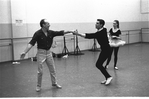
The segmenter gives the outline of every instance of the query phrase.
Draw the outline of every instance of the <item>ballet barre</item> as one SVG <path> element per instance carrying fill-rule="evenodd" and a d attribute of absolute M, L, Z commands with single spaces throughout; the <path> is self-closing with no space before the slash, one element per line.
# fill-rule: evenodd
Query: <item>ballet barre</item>
<path fill-rule="evenodd" d="M 122 32 L 122 38 L 125 42 L 126 40 L 126 44 L 129 44 L 137 42 L 148 42 L 148 40 L 146 39 L 149 35 L 149 28 L 143 28 L 139 29 L 129 30 L 124 30 L 120 31 Z M 0 41 L 0 48 L 5 47 L 7 48 L 8 46 L 10 49 L 10 55 L 8 53 L 7 57 L 9 57 L 5 59 L 4 60 L 0 60 L 0 62 L 9 61 L 16 62 L 14 61 L 19 60 L 15 58 L 14 52 L 14 51 L 17 46 L 15 46 L 15 41 L 17 40 L 19 41 L 31 39 L 33 37 L 18 37 L 12 38 L 14 37 L 6 38 L 2 38 L 1 36 Z M 74 40 L 74 52 L 71 52 L 76 54 L 79 53 L 81 52 L 79 51 L 80 49 L 77 43 L 79 42 L 77 41 L 75 41 L 75 38 Z M 136 40 L 132 42 L 131 39 L 133 35 L 138 35 L 138 36 L 140 40 L 137 40 L 136 42 Z M 95 41 L 92 48 L 94 50 L 96 50 L 97 40 L 95 44 Z M 65 55 L 65 51 L 66 49 L 67 50 L 67 47 L 64 47 L 64 52 L 63 52 Z M 71 54 L 69 51 L 67 52 L 66 50 L 66 54 L 67 53 Z M 21 54 L 19 53 L 15 53 L 15 54 L 19 55 L 17 54 Z M 137 33 L 132 33 L 134 32 L 139 32 Z M 27 58 L 29 58 L 34 56 L 31 56 Z M 75 37 L 75 36 L 74 34 L 74 39 Z M 67 37 L 65 38 L 66 40 L 67 38 Z M 5 43 L 6 40 L 7 43 Z M 26 45 L 27 44 L 23 45 L 26 46 Z M 10 59 L 8 59 L 8 58 L 10 57 Z M 66 41 L 67 44 L 67 39 Z M 3 42 L 4 41 L 4 44 Z M 75 44 L 76 43 L 76 46 Z M 3 51 L 2 52 L 3 54 Z"/>

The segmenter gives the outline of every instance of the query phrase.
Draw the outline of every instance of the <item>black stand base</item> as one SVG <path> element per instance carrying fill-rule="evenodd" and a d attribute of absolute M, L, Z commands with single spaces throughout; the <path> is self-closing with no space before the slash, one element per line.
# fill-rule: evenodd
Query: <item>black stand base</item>
<path fill-rule="evenodd" d="M 97 52 L 102 50 L 99 48 L 95 49 L 90 49 L 89 51 Z"/>
<path fill-rule="evenodd" d="M 72 55 L 84 55 L 84 53 L 81 53 L 81 52 L 78 45 L 77 44 L 76 48 L 73 53 L 69 54 Z"/>
<path fill-rule="evenodd" d="M 70 53 L 70 55 L 84 55 L 84 53 L 76 53 L 72 52 L 74 53 Z"/>

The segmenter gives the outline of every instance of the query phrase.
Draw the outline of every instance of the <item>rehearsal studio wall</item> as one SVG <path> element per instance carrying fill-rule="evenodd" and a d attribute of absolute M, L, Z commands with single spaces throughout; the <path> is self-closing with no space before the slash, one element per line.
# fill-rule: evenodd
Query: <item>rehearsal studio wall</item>
<path fill-rule="evenodd" d="M 10 5 L 10 1 L 8 0 L 0 0 L 0 39 L 7 38 L 11 38 L 12 36 L 12 27 L 11 20 Z M 12 60 L 12 48 L 10 44 L 11 44 L 11 41 L 9 40 L 0 40 L 0 62 Z"/>
<path fill-rule="evenodd" d="M 141 20 L 144 26 L 142 27 L 144 28 L 149 27 L 149 0 L 140 0 L 140 8 L 141 16 Z M 143 29 L 142 32 L 142 41 L 145 42 L 149 42 L 149 29 Z"/>
<path fill-rule="evenodd" d="M 26 47 L 31 38 L 25 39 L 19 39 L 17 38 L 32 37 L 34 32 L 40 29 L 39 23 L 41 19 L 45 18 L 48 19 L 51 25 L 50 29 L 55 30 L 73 30 L 77 29 L 81 33 L 92 33 L 96 32 L 95 25 L 96 19 L 101 18 L 107 22 L 105 26 L 109 32 L 109 30 L 112 26 L 112 22 L 116 19 L 120 21 L 120 30 L 132 30 L 144 28 L 149 28 L 149 19 L 148 21 L 149 13 L 141 13 L 141 4 L 142 0 L 0 0 L 0 39 L 5 38 L 13 38 L 13 48 L 10 44 L 11 42 L 10 40 L 0 41 L 1 45 L 6 44 L 10 45 L 8 46 L 0 47 L 0 62 L 4 61 L 8 61 L 13 59 L 15 60 L 19 60 L 20 54 Z M 81 50 L 91 49 L 93 44 L 93 40 L 89 40 L 79 37 L 79 46 Z M 63 49 L 63 37 L 57 37 L 53 40 L 57 43 L 57 48 L 52 48 L 52 51 L 56 53 L 61 53 Z M 70 34 L 66 36 L 66 46 L 70 52 L 74 50 L 74 36 Z M 139 31 L 135 31 L 131 37 L 128 43 L 134 43 L 140 41 L 140 36 Z M 26 58 L 33 57 L 35 56 L 37 50 L 35 45 L 31 50 L 26 56 Z M 148 42 L 148 32 L 145 31 L 143 38 L 144 42 Z M 126 35 L 123 35 L 123 39 L 127 41 Z M 148 1 L 143 0 L 144 3 Z"/>

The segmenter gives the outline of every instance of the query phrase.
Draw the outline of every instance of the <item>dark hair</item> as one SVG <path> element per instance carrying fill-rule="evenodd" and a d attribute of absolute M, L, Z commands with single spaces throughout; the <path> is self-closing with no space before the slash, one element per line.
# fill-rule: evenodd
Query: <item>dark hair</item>
<path fill-rule="evenodd" d="M 41 28 L 44 23 L 45 25 L 45 19 L 42 19 L 40 22 L 40 26 Z"/>
<path fill-rule="evenodd" d="M 119 27 L 119 21 L 118 20 L 114 20 L 117 24 L 118 29 Z"/>
<path fill-rule="evenodd" d="M 98 19 L 96 20 L 100 22 L 101 25 L 102 23 L 102 28 L 105 24 L 105 21 L 102 19 Z"/>

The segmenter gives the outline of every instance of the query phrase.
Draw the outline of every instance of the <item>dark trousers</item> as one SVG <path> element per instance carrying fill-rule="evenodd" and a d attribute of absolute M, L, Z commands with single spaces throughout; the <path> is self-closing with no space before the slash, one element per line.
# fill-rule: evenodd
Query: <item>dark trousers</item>
<path fill-rule="evenodd" d="M 119 47 L 112 47 L 111 50 L 112 50 L 109 57 L 108 58 L 106 65 L 110 65 L 109 64 L 111 60 L 111 57 L 114 50 L 114 67 L 116 67 L 118 58 L 118 53 Z"/>
<path fill-rule="evenodd" d="M 103 66 L 103 64 L 108 58 L 112 50 L 110 49 L 112 48 L 108 48 L 106 49 L 102 49 L 98 59 L 96 63 L 96 66 L 101 72 L 105 77 L 106 79 L 110 77 L 111 77 L 109 73 L 107 71 Z"/>

